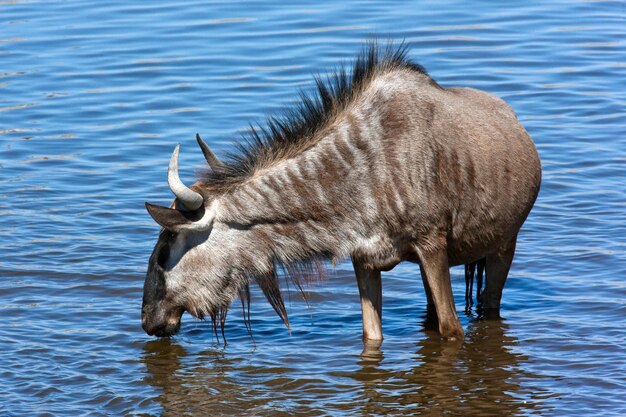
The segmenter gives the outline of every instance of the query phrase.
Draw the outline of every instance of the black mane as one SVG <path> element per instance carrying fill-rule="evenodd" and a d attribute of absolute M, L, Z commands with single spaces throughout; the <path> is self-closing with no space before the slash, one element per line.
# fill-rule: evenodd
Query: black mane
<path fill-rule="evenodd" d="M 397 46 L 389 43 L 382 49 L 377 42 L 368 42 L 356 59 L 350 73 L 344 65 L 324 80 L 318 74 L 314 78 L 316 85 L 316 94 L 309 94 L 299 91 L 300 101 L 278 117 L 270 116 L 264 125 L 250 126 L 249 130 L 243 134 L 243 140 L 237 144 L 237 151 L 227 155 L 224 168 L 218 171 L 205 170 L 199 174 L 200 181 L 209 188 L 225 188 L 243 181 L 251 176 L 259 169 L 270 166 L 277 161 L 287 159 L 296 153 L 303 151 L 314 144 L 316 135 L 328 125 L 338 113 L 342 111 L 372 79 L 375 75 L 395 69 L 408 69 L 428 76 L 427 71 L 420 65 L 412 62 L 407 58 L 408 46 L 403 43 Z"/>

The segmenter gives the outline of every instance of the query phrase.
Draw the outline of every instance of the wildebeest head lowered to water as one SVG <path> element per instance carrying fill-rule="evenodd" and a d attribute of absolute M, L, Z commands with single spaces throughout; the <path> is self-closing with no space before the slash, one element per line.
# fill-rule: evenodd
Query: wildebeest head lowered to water
<path fill-rule="evenodd" d="M 381 314 L 382 302 L 380 273 L 405 260 L 419 263 L 428 302 L 437 313 L 439 333 L 448 339 L 463 337 L 452 294 L 449 266 L 466 264 L 471 273 L 475 265 L 485 268 L 487 280 L 478 300 L 484 309 L 499 310 L 501 295 L 513 256 L 517 235 L 538 194 L 542 172 L 535 146 L 509 106 L 493 95 L 471 88 L 445 88 L 433 81 L 422 67 L 407 60 L 405 47 L 380 49 L 370 44 L 357 60 L 350 74 L 345 69 L 324 82 L 317 78 L 318 94 L 314 97 L 301 94 L 300 104 L 280 118 L 270 118 L 266 127 L 253 130 L 244 145 L 225 162 L 221 162 L 198 136 L 198 142 L 210 167 L 193 186 L 186 187 L 178 177 L 178 145 L 169 163 L 168 182 L 177 199 L 169 208 L 146 204 L 148 211 L 162 229 L 150 260 L 144 290 L 142 321 L 146 333 L 165 337 L 177 332 L 183 312 L 213 319 L 214 328 L 223 323 L 230 303 L 239 296 L 246 306 L 249 302 L 249 282 L 256 282 L 285 324 L 289 324 L 278 284 L 278 270 L 284 270 L 297 282 L 302 275 L 313 274 L 324 261 L 352 258 L 361 300 L 364 339 L 382 340 Z"/>

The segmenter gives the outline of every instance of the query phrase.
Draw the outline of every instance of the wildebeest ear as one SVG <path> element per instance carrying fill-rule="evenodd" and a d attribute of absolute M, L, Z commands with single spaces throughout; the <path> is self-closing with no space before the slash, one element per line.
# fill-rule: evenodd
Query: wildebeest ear
<path fill-rule="evenodd" d="M 202 205 L 198 210 L 190 211 L 186 211 L 153 205 L 146 202 L 145 205 L 147 210 L 153 219 L 161 226 L 167 230 L 172 231 L 176 231 L 183 227 L 188 226 L 201 219 L 204 214 L 204 208 Z"/>

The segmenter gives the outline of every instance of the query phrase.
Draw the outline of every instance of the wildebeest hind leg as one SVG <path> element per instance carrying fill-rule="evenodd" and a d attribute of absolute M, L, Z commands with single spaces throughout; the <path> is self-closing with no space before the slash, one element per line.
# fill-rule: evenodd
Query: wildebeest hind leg
<path fill-rule="evenodd" d="M 382 330 L 382 294 L 381 271 L 365 268 L 358 260 L 352 259 L 358 285 L 361 303 L 363 331 L 363 339 L 370 340 L 379 341 L 383 339 Z"/>
<path fill-rule="evenodd" d="M 486 285 L 481 295 L 480 301 L 482 309 L 491 316 L 499 310 L 503 290 L 514 255 L 516 244 L 516 236 L 514 238 L 501 247 L 497 251 L 486 256 Z"/>
<path fill-rule="evenodd" d="M 451 340 L 463 338 L 463 331 L 456 312 L 450 279 L 449 267 L 446 250 L 443 248 L 432 252 L 420 254 L 420 265 L 423 279 L 424 275 L 434 303 L 439 325 L 439 333 L 444 337 Z"/>

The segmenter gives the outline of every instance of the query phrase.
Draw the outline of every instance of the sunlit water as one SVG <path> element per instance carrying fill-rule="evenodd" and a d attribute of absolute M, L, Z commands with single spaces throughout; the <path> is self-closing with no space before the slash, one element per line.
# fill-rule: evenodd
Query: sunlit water
<path fill-rule="evenodd" d="M 342 3 L 229 2 L 200 4 L 192 1 L 153 2 L 9 1 L 0 3 L 0 309 L 0 415 L 121 415 L 125 414 L 266 415 L 626 415 L 626 267 L 625 244 L 626 116 L 626 40 L 624 2 L 520 2 L 506 8 L 495 2 L 394 3 L 380 0 Z M 167 205 L 171 198 L 166 182 L 167 161 L 176 142 L 182 142 L 182 177 L 189 183 L 203 159 L 193 140 L 198 130 L 219 154 L 232 149 L 239 130 L 294 101 L 298 88 L 311 89 L 311 73 L 327 71 L 355 56 L 363 40 L 375 34 L 410 43 L 412 59 L 423 64 L 441 84 L 478 87 L 506 99 L 536 141 L 543 163 L 544 179 L 539 199 L 521 234 L 514 265 L 503 297 L 502 321 L 484 321 L 464 314 L 462 269 L 453 269 L 453 285 L 466 336 L 464 344 L 445 343 L 424 327 L 425 299 L 417 267 L 404 263 L 384 276 L 384 342 L 380 349 L 362 349 L 359 305 L 355 281 L 347 263 L 340 264 L 328 279 L 308 288 L 310 308 L 292 291 L 288 306 L 292 327 L 291 336 L 256 289 L 252 306 L 254 342 L 247 334 L 236 304 L 228 318 L 226 347 L 217 344 L 208 324 L 185 315 L 180 335 L 167 341 L 145 336 L 140 325 L 141 291 L 147 260 L 159 230 L 143 209 L 144 201 Z"/>

